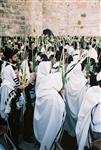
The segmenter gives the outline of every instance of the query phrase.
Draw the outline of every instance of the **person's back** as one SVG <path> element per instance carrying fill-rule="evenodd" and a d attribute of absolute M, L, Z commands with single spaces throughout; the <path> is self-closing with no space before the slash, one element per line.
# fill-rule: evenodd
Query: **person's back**
<path fill-rule="evenodd" d="M 100 79 L 97 79 L 98 83 L 98 86 L 94 86 L 89 88 L 85 96 L 79 112 L 78 119 L 76 127 L 76 133 L 78 145 L 78 150 L 79 150 L 83 149 L 86 144 L 88 143 L 85 142 L 89 141 L 90 143 L 97 139 L 101 138 L 101 119 L 100 115 L 101 109 L 101 72 L 97 75 L 99 75 Z M 89 140 L 89 134 L 91 138 L 90 142 Z"/>
<path fill-rule="evenodd" d="M 41 144 L 40 149 L 40 150 L 44 150 L 46 148 L 49 150 L 54 142 L 55 139 L 62 124 L 63 115 L 65 111 L 65 107 L 64 102 L 62 98 L 59 94 L 58 92 L 61 90 L 62 86 L 62 78 L 60 74 L 61 73 L 50 73 L 51 65 L 51 63 L 49 62 L 43 62 L 39 64 L 39 65 L 37 77 L 38 82 L 37 80 L 36 95 L 36 99 L 34 115 L 34 130 L 36 138 L 39 142 Z"/>

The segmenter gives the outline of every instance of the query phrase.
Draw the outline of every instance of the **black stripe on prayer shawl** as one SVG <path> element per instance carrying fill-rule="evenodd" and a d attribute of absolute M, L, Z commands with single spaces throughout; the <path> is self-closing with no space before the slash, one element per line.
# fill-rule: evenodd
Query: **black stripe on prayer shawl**
<path fill-rule="evenodd" d="M 20 86 L 20 82 L 19 82 L 18 78 L 14 78 L 16 79 L 13 79 L 16 84 L 16 87 Z"/>
<path fill-rule="evenodd" d="M 6 107 L 9 106 L 10 106 L 12 99 L 15 98 L 16 94 L 15 90 L 12 90 L 9 94 L 7 100 L 5 102 Z"/>
<path fill-rule="evenodd" d="M 18 81 L 18 78 L 16 78 L 12 80 L 17 81 Z"/>
<path fill-rule="evenodd" d="M 15 81 L 15 82 L 18 86 L 19 82 L 19 81 Z"/>
<path fill-rule="evenodd" d="M 58 69 L 59 67 L 58 65 L 57 67 L 53 67 L 52 69 Z"/>
<path fill-rule="evenodd" d="M 18 89 L 20 85 L 16 86 L 13 87 L 16 89 Z"/>
<path fill-rule="evenodd" d="M 94 126 L 95 125 L 93 121 L 93 115 L 95 111 L 95 110 L 99 104 L 99 103 L 95 105 L 93 109 L 92 107 L 91 114 L 91 122 L 89 127 L 88 136 L 88 143 L 90 148 L 91 146 L 91 141 L 94 141 L 94 138 L 92 129 L 91 124 Z"/>
<path fill-rule="evenodd" d="M 60 67 L 62 70 L 62 66 L 56 66 L 58 67 L 53 67 L 51 68 L 55 70 L 55 72 L 59 71 Z"/>
<path fill-rule="evenodd" d="M 19 87 L 21 85 L 18 83 L 16 83 L 15 87 Z"/>
<path fill-rule="evenodd" d="M 15 96 L 15 90 L 12 90 L 9 94 L 9 98 L 11 98 Z"/>
<path fill-rule="evenodd" d="M 6 63 L 5 67 L 6 66 L 10 65 L 7 61 Z"/>
<path fill-rule="evenodd" d="M 19 81 L 15 81 L 16 84 L 19 84 Z"/>
<path fill-rule="evenodd" d="M 5 101 L 5 105 L 7 105 L 7 101 Z"/>
<path fill-rule="evenodd" d="M 72 56 L 77 56 L 79 54 L 75 54 Z"/>
<path fill-rule="evenodd" d="M 71 72 L 78 63 L 77 63 L 73 65 L 72 66 L 72 67 L 67 73 Z"/>
<path fill-rule="evenodd" d="M 19 79 L 18 81 L 13 81 L 17 84 L 16 85 L 20 84 Z"/>

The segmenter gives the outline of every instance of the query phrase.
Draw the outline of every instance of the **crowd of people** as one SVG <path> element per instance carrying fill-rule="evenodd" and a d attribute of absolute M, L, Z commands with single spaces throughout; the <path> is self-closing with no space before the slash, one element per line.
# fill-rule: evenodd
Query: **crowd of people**
<path fill-rule="evenodd" d="M 55 148 L 55 143 L 59 138 L 63 129 L 67 131 L 67 133 L 73 137 L 76 137 L 77 145 L 77 150 L 84 150 L 85 147 L 90 148 L 92 147 L 92 143 L 96 140 L 101 139 L 101 71 L 101 41 L 100 37 L 78 37 L 74 36 L 74 37 L 69 36 L 65 37 L 55 37 L 53 34 L 49 35 L 44 33 L 41 37 L 26 37 L 23 41 L 23 37 L 13 38 L 9 37 L 5 38 L 3 37 L 1 41 L 0 56 L 0 74 L 1 72 L 0 81 L 0 121 L 8 125 L 10 130 L 9 135 L 17 149 L 21 149 L 19 146 L 19 136 L 22 135 L 24 140 L 28 142 L 35 142 L 35 137 L 36 139 L 40 150 L 51 150 Z"/>

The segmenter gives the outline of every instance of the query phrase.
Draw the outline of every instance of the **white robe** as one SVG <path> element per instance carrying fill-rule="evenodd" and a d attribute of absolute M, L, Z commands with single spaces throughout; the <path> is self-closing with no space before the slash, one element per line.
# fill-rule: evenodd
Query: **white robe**
<path fill-rule="evenodd" d="M 9 63 L 9 65 L 6 65 L 7 62 L 4 62 L 2 66 L 1 73 L 1 77 L 3 82 L 5 80 L 10 82 L 10 85 L 14 86 L 13 87 L 17 86 L 17 83 L 19 86 L 18 82 L 14 82 L 18 80 L 15 79 L 17 78 L 15 72 L 12 67 L 12 64 Z"/>
<path fill-rule="evenodd" d="M 65 86 L 65 96 L 67 105 L 66 109 L 67 111 L 67 115 L 66 119 L 67 119 L 65 123 L 65 128 L 71 136 L 75 136 L 75 129 L 78 115 L 80 108 L 83 98 L 83 96 L 84 96 L 87 89 L 86 85 L 87 81 L 87 80 L 84 76 L 82 71 L 81 70 L 81 65 L 79 62 L 67 76 L 68 80 L 67 79 L 67 84 Z"/>
<path fill-rule="evenodd" d="M 91 114 L 92 110 L 97 104 L 101 103 L 101 88 L 99 86 L 96 86 L 89 88 L 84 98 L 83 102 L 81 106 L 80 111 L 78 115 L 78 119 L 76 127 L 76 134 L 78 146 L 78 150 L 83 150 L 85 145 L 86 145 L 88 134 L 89 128 L 91 121 Z M 100 120 L 100 117 L 99 118 Z"/>
<path fill-rule="evenodd" d="M 41 150 L 45 150 L 45 147 L 47 150 L 51 150 L 50 149 L 56 137 L 63 122 L 63 115 L 65 111 L 65 106 L 64 102 L 62 98 L 59 94 L 58 91 L 60 91 L 62 87 L 62 81 L 61 74 L 59 73 L 49 74 L 50 66 L 50 62 L 43 62 L 40 64 L 39 65 L 37 77 L 37 81 L 39 78 L 39 82 L 37 82 L 36 95 L 36 99 L 34 115 L 34 130 L 36 138 L 40 143 L 41 144 L 40 149 Z M 39 71 L 39 68 L 41 71 L 41 67 L 43 67 L 42 72 Z M 46 68 L 42 66 L 44 66 L 45 64 Z"/>
<path fill-rule="evenodd" d="M 11 109 L 9 104 L 8 106 L 7 98 L 8 100 L 9 98 L 9 93 L 13 91 L 14 91 L 14 87 L 12 86 L 11 82 L 7 81 L 9 80 L 4 80 L 2 84 L 1 83 L 0 92 L 0 113 L 1 117 L 6 119 L 7 116 Z M 15 95 L 15 92 L 14 93 Z"/>
<path fill-rule="evenodd" d="M 2 82 L 0 89 L 0 97 L 1 95 L 0 100 L 0 111 L 1 117 L 5 118 L 6 120 L 7 114 L 9 114 L 11 109 L 10 105 L 11 99 L 15 97 L 16 93 L 15 90 L 16 92 L 16 88 L 18 88 L 19 84 L 20 86 L 19 80 L 18 80 L 14 70 L 13 71 L 12 64 L 9 63 L 9 61 L 7 66 L 7 62 L 4 62 L 2 66 L 1 74 Z"/>
<path fill-rule="evenodd" d="M 7 103 L 7 99 L 9 99 L 9 93 L 12 91 L 14 91 L 16 84 L 17 83 L 13 80 L 16 79 L 16 75 L 10 63 L 8 63 L 10 64 L 6 66 L 6 62 L 7 63 L 5 60 L 2 66 L 1 73 L 2 83 L 0 89 L 0 113 L 2 118 L 4 118 L 8 115 L 5 113 L 6 109 L 9 113 L 10 109 L 10 107 L 9 107 L 4 103 Z"/>
<path fill-rule="evenodd" d="M 92 129 L 92 131 L 101 133 L 101 103 L 95 107 L 93 112 L 92 113 L 93 116 L 91 125 Z M 101 97 L 101 96 L 100 95 L 100 97 Z"/>

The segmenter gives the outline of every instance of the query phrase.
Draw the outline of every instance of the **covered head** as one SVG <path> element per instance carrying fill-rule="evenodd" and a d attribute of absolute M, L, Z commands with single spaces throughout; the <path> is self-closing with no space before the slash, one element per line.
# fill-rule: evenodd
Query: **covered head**
<path fill-rule="evenodd" d="M 50 72 L 51 68 L 51 61 L 44 61 L 40 62 L 40 63 L 38 67 L 36 81 L 36 90 L 38 86 L 40 82 L 40 80 L 41 82 L 43 78 L 48 76 Z"/>
<path fill-rule="evenodd" d="M 90 46 L 90 48 L 88 52 L 88 57 L 92 58 L 96 61 L 94 62 L 98 62 L 98 58 L 97 60 L 98 56 L 97 51 L 93 48 Z"/>
<path fill-rule="evenodd" d="M 49 61 L 44 61 L 40 63 L 38 67 L 37 77 L 38 76 L 42 77 L 40 76 L 46 76 L 50 73 L 51 67 L 51 62 Z"/>
<path fill-rule="evenodd" d="M 100 71 L 97 76 L 97 81 L 100 87 L 101 87 L 101 71 Z"/>

